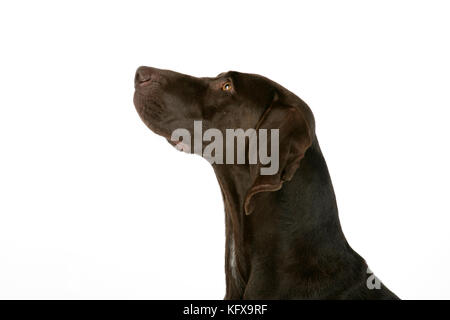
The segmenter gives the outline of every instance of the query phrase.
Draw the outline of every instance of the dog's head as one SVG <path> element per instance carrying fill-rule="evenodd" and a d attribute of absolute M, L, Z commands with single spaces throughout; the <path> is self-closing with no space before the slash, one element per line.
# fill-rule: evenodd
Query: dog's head
<path fill-rule="evenodd" d="M 141 119 L 151 130 L 167 139 L 174 145 L 179 145 L 179 141 L 173 139 L 173 132 L 183 128 L 192 138 L 196 135 L 194 121 L 201 121 L 201 131 L 206 132 L 210 129 L 227 137 L 227 129 L 257 130 L 264 129 L 278 129 L 279 160 L 276 172 L 269 175 L 262 175 L 259 169 L 267 165 L 258 158 L 256 164 L 240 163 L 249 167 L 251 182 L 245 198 L 245 211 L 248 215 L 253 209 L 251 201 L 253 196 L 260 192 L 280 190 L 283 182 L 291 179 L 299 166 L 302 158 L 314 139 L 314 118 L 308 106 L 299 98 L 278 84 L 262 76 L 231 71 L 221 74 L 213 78 L 198 78 L 167 70 L 145 67 L 139 67 L 136 73 L 134 102 Z M 184 150 L 195 151 L 190 143 L 183 140 Z M 209 139 L 203 138 L 199 149 L 204 149 Z M 249 147 L 247 138 L 245 149 L 247 153 L 245 158 L 249 159 Z M 228 166 L 236 164 L 224 162 L 215 165 Z M 225 154 L 231 150 L 226 150 L 228 141 L 223 150 Z M 274 141 L 269 140 L 268 144 L 273 145 Z"/>

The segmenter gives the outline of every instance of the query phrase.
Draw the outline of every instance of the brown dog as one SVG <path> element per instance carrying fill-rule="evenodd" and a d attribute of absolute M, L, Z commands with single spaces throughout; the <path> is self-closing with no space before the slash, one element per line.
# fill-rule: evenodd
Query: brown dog
<path fill-rule="evenodd" d="M 340 226 L 334 192 L 328 170 L 317 140 L 313 113 L 301 99 L 278 84 L 259 75 L 231 72 L 221 74 L 214 78 L 198 78 L 170 71 L 140 66 L 136 73 L 134 102 L 139 115 L 147 126 L 156 133 L 167 138 L 171 144 L 176 145 L 170 138 L 175 129 L 184 128 L 194 134 L 194 120 L 202 120 L 202 129 L 215 128 L 224 133 L 229 128 L 279 129 L 279 168 L 276 174 L 261 175 L 262 163 L 250 164 L 212 164 L 222 191 L 226 214 L 226 299 L 397 299 L 396 295 L 380 283 L 369 271 L 366 263 L 347 243 Z"/>

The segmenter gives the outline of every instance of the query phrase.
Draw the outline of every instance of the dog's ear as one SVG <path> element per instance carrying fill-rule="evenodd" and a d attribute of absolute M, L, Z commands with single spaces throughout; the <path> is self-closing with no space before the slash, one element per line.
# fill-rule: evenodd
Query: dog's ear
<path fill-rule="evenodd" d="M 260 163 L 252 168 L 252 177 L 254 177 L 254 181 L 245 198 L 244 207 L 245 212 L 248 216 L 253 210 L 254 206 L 252 199 L 257 193 L 275 191 L 281 189 L 283 182 L 291 180 L 300 164 L 301 160 L 312 143 L 313 135 L 312 129 L 300 107 L 287 104 L 275 99 L 274 101 L 264 113 L 258 123 L 256 129 L 257 133 L 261 129 L 267 129 L 267 136 L 271 136 L 271 129 L 279 129 L 278 143 L 279 151 L 278 171 L 274 174 L 270 175 L 261 174 L 261 169 L 265 167 Z M 271 145 L 278 142 L 273 140 L 267 142 Z M 273 149 L 268 147 L 267 150 Z"/>

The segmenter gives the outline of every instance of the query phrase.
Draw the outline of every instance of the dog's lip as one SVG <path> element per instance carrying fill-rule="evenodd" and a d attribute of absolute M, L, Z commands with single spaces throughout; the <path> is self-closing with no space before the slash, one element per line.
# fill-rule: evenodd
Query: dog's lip
<path fill-rule="evenodd" d="M 142 87 L 144 87 L 150 85 L 153 81 L 150 79 L 137 83 L 137 86 Z"/>

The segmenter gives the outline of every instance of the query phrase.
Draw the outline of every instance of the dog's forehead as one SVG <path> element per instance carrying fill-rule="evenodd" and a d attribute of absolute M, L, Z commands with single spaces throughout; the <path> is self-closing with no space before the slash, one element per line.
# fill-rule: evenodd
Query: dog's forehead
<path fill-rule="evenodd" d="M 217 75 L 216 78 L 229 77 L 235 76 L 241 73 L 234 71 L 229 70 L 231 71 L 222 72 Z"/>
<path fill-rule="evenodd" d="M 229 78 L 233 80 L 252 81 L 265 81 L 270 80 L 258 74 L 249 73 L 245 73 L 236 71 L 226 71 L 228 72 L 223 72 L 217 75 L 215 79 L 228 78 Z"/>

